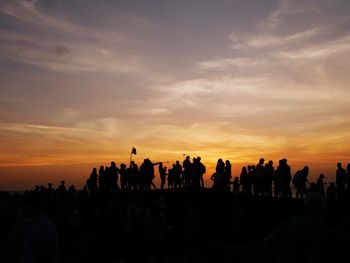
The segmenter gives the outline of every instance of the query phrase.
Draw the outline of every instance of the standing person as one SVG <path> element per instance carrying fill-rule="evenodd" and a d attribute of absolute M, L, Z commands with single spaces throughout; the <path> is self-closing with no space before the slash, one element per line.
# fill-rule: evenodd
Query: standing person
<path fill-rule="evenodd" d="M 132 189 L 134 191 L 139 189 L 139 183 L 138 168 L 137 164 L 133 161 L 131 161 L 130 164 L 130 184 L 131 184 L 130 186 Z"/>
<path fill-rule="evenodd" d="M 120 179 L 121 189 L 122 191 L 126 191 L 128 187 L 127 184 L 128 181 L 127 176 L 126 164 L 122 163 L 120 166 L 120 170 L 119 171 L 120 175 Z"/>
<path fill-rule="evenodd" d="M 215 189 L 219 191 L 223 191 L 225 189 L 225 185 L 224 172 L 225 164 L 221 158 L 217 160 L 216 171 L 211 177 L 212 182 L 213 180 L 213 189 Z"/>
<path fill-rule="evenodd" d="M 252 194 L 256 195 L 256 167 L 255 165 L 251 165 L 249 166 L 248 167 L 248 176 L 249 180 L 250 188 L 253 188 L 253 190 Z"/>
<path fill-rule="evenodd" d="M 264 162 L 265 162 L 264 158 L 260 158 L 258 163 L 256 166 L 256 174 L 254 182 L 254 194 L 255 196 L 262 195 L 263 175 L 264 177 Z"/>
<path fill-rule="evenodd" d="M 201 162 L 201 158 L 199 155 L 197 158 L 199 171 L 200 181 L 201 187 L 203 188 L 205 187 L 204 182 L 204 181 L 203 177 L 206 172 L 206 168 L 204 164 Z"/>
<path fill-rule="evenodd" d="M 150 159 L 146 159 L 146 178 L 145 176 L 146 182 L 146 189 L 150 191 L 152 186 L 155 189 L 157 189 L 154 183 L 153 184 L 153 180 L 155 177 L 154 166 L 157 165 L 159 165 L 159 162 L 155 163 L 152 163 Z"/>
<path fill-rule="evenodd" d="M 158 168 L 161 182 L 161 186 L 160 187 L 162 191 L 164 188 L 164 186 L 166 182 L 166 170 L 167 168 L 162 166 L 164 165 L 161 163 L 160 162 Z"/>
<path fill-rule="evenodd" d="M 106 183 L 107 185 L 105 174 L 105 170 L 104 166 L 101 165 L 99 169 L 98 175 L 99 174 L 98 178 L 99 186 L 99 192 L 102 193 L 106 193 L 107 190 L 105 189 L 107 188 Z"/>
<path fill-rule="evenodd" d="M 325 194 L 324 185 L 327 184 L 323 182 L 325 181 L 323 181 L 325 177 L 324 174 L 321 173 L 318 178 L 316 184 L 317 191 L 324 196 L 325 196 Z"/>
<path fill-rule="evenodd" d="M 140 165 L 139 172 L 138 181 L 139 185 L 139 189 L 143 191 L 146 189 L 146 185 L 147 169 L 147 159 L 144 159 L 143 163 Z"/>
<path fill-rule="evenodd" d="M 226 185 L 226 189 L 229 193 L 230 191 L 230 181 L 232 177 L 232 166 L 229 160 L 227 160 L 225 161 L 224 174 L 224 178 Z"/>
<path fill-rule="evenodd" d="M 191 170 L 190 175 L 190 187 L 193 188 L 198 188 L 200 185 L 199 179 L 199 175 L 198 162 L 196 157 L 195 156 L 192 160 Z"/>
<path fill-rule="evenodd" d="M 347 179 L 347 173 L 345 169 L 341 167 L 343 166 L 342 165 L 339 161 L 337 164 L 336 178 L 337 193 L 339 194 L 343 192 L 345 189 L 345 187 Z"/>
<path fill-rule="evenodd" d="M 245 166 L 241 168 L 243 169 L 242 170 L 240 176 L 240 183 L 242 186 L 242 190 L 245 195 L 251 196 L 251 185 L 249 183 L 248 172 L 246 167 Z"/>
<path fill-rule="evenodd" d="M 115 162 L 113 160 L 109 169 L 111 180 L 111 192 L 114 193 L 118 190 L 119 190 L 118 183 L 118 175 L 119 169 L 117 167 Z"/>
<path fill-rule="evenodd" d="M 174 186 L 176 190 L 178 188 L 181 189 L 182 183 L 182 177 L 181 179 L 182 171 L 182 167 L 179 161 L 176 161 L 175 167 L 173 173 L 174 171 Z"/>
<path fill-rule="evenodd" d="M 183 162 L 183 175 L 184 185 L 185 187 L 189 187 L 190 185 L 190 181 L 192 166 L 190 159 L 190 156 L 186 156 L 185 160 Z"/>
<path fill-rule="evenodd" d="M 89 192 L 89 194 L 93 194 L 92 195 L 96 194 L 97 190 L 97 181 L 98 179 L 97 168 L 93 168 L 93 169 L 87 182 L 87 188 Z"/>
<path fill-rule="evenodd" d="M 174 181 L 175 175 L 176 165 L 174 164 L 172 164 L 172 169 L 171 167 L 168 171 L 168 189 L 173 189 L 174 187 Z"/>
<path fill-rule="evenodd" d="M 292 198 L 292 193 L 290 185 L 292 177 L 291 174 L 291 169 L 287 162 L 287 159 L 284 158 L 279 161 L 278 174 L 279 177 L 280 175 L 281 193 L 282 197 L 285 198 Z"/>
<path fill-rule="evenodd" d="M 274 175 L 274 171 L 273 162 L 271 159 L 265 166 L 262 183 L 263 183 L 263 193 L 265 196 L 272 197 L 272 183 Z"/>

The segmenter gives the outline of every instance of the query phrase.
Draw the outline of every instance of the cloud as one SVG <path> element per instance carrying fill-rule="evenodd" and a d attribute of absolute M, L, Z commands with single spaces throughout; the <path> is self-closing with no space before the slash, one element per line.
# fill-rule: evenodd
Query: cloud
<path fill-rule="evenodd" d="M 66 46 L 62 45 L 56 45 L 53 47 L 55 52 L 59 55 L 65 55 L 70 53 L 70 51 Z"/>
<path fill-rule="evenodd" d="M 92 39 L 97 39 L 108 36 L 108 39 L 114 42 L 121 42 L 126 41 L 126 37 L 119 33 L 112 31 L 97 29 L 91 26 L 88 27 L 81 24 L 71 22 L 63 15 L 56 17 L 52 15 L 45 13 L 45 10 L 39 8 L 40 1 L 13 0 L 4 0 L 0 5 L 0 13 L 7 15 L 21 21 L 60 32 L 72 34 L 76 36 L 85 37 Z"/>

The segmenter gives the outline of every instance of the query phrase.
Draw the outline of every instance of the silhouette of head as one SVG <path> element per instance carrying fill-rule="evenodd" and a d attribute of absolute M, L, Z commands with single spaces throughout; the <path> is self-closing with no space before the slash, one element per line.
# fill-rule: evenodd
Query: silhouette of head
<path fill-rule="evenodd" d="M 265 158 L 260 158 L 259 163 L 259 164 L 263 164 L 265 160 L 263 159 Z"/>
<path fill-rule="evenodd" d="M 116 167 L 116 164 L 113 160 L 111 163 L 111 167 Z"/>
<path fill-rule="evenodd" d="M 284 159 L 280 160 L 280 164 L 282 165 L 286 165 L 287 163 L 287 159 L 286 158 L 282 158 Z"/>
<path fill-rule="evenodd" d="M 339 161 L 337 164 L 338 169 L 342 168 L 342 165 Z"/>
<path fill-rule="evenodd" d="M 273 165 L 273 161 L 271 160 L 270 159 L 268 163 L 271 167 Z"/>
<path fill-rule="evenodd" d="M 63 179 L 61 182 L 61 185 L 65 185 L 65 181 Z"/>
<path fill-rule="evenodd" d="M 201 157 L 199 155 L 197 158 L 198 162 L 202 161 L 201 160 Z"/>

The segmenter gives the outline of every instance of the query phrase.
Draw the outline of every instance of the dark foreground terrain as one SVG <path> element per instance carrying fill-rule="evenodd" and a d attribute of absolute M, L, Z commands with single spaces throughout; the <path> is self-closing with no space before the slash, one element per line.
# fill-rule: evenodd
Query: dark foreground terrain
<path fill-rule="evenodd" d="M 303 201 L 295 199 L 279 199 L 263 197 L 248 197 L 231 193 L 218 193 L 208 189 L 195 191 L 174 191 L 124 192 L 101 195 L 89 195 L 85 192 L 68 192 L 64 193 L 50 192 L 39 193 L 40 201 L 37 207 L 39 212 L 45 214 L 57 228 L 60 262 L 277 262 L 287 247 L 283 240 L 275 246 L 263 245 L 263 239 L 287 219 L 304 213 Z M 0 262 L 20 262 L 20 247 L 8 246 L 8 238 L 14 227 L 25 220 L 25 206 L 34 202 L 26 201 L 22 195 L 1 193 L 1 215 L 0 219 L 1 247 Z M 339 209 L 338 201 L 328 199 L 321 219 L 331 228 L 340 224 L 344 219 L 344 211 Z"/>

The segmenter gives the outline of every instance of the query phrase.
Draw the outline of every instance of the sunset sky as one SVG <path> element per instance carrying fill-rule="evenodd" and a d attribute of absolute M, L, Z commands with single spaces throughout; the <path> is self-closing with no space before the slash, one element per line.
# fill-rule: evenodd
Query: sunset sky
<path fill-rule="evenodd" d="M 172 0 L 132 1 L 93 0 L 32 1 L 0 0 L 0 190 L 20 190 L 51 181 L 56 185 L 62 179 L 81 188 L 93 167 L 115 160 L 118 164 L 129 161 L 131 146 L 136 147 L 138 152 L 134 159 L 139 162 L 148 156 L 152 161 L 169 161 L 182 160 L 184 155 L 201 156 L 210 173 L 218 158 L 229 159 L 233 164 L 233 175 L 237 177 L 243 164 L 256 163 L 260 157 L 274 161 L 276 167 L 279 159 L 287 158 L 294 171 L 308 164 L 313 179 L 321 172 L 325 173 L 327 182 L 333 180 L 337 161 L 350 164 L 350 0 L 324 0 L 280 0 L 204 0 L 176 1 Z"/>

